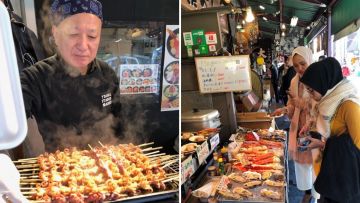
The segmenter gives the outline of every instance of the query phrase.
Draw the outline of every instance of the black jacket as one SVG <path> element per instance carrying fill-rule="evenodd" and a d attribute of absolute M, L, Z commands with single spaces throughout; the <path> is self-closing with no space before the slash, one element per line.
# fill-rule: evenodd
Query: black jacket
<path fill-rule="evenodd" d="M 23 70 L 21 74 L 21 79 L 25 108 L 27 117 L 34 116 L 38 122 L 39 130 L 43 137 L 46 149 L 52 151 L 58 148 L 73 146 L 84 147 L 94 141 L 101 141 L 101 137 L 105 134 L 112 138 L 115 132 L 110 132 L 110 128 L 114 127 L 112 117 L 118 118 L 120 113 L 119 81 L 114 71 L 105 63 L 95 59 L 90 65 L 87 75 L 70 76 L 61 59 L 56 55 L 34 64 L 35 65 Z M 82 141 L 89 143 L 80 143 Z M 86 135 L 86 137 L 80 138 Z"/>
<path fill-rule="evenodd" d="M 282 84 L 280 88 L 280 95 L 284 96 L 288 96 L 287 95 L 286 91 L 289 89 L 291 82 L 291 81 L 296 74 L 296 72 L 293 66 L 289 67 L 289 68 L 286 73 L 282 78 Z"/>
<path fill-rule="evenodd" d="M 348 203 L 359 202 L 360 194 L 360 150 L 355 145 L 349 134 L 343 134 L 339 136 L 331 136 L 327 139 L 322 162 L 319 174 L 315 181 L 314 186 L 317 192 L 324 197 L 333 201 L 344 203 Z"/>

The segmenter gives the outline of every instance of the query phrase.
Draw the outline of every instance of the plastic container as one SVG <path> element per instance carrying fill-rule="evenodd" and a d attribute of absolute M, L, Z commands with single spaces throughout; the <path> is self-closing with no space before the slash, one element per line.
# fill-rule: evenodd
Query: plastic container
<path fill-rule="evenodd" d="M 20 81 L 16 55 L 10 21 L 8 12 L 3 3 L 0 3 L 0 63 L 1 61 L 0 70 L 0 150 L 13 148 L 20 144 L 25 139 L 27 131 L 27 124 Z"/>

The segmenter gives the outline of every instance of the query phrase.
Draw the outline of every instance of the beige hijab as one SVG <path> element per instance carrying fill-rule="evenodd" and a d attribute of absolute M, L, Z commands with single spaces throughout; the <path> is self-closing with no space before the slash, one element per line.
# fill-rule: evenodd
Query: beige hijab
<path fill-rule="evenodd" d="M 300 108 L 295 107 L 294 114 L 291 120 L 290 130 L 289 135 L 289 153 L 291 158 L 299 163 L 304 163 L 311 164 L 312 162 L 312 158 L 311 151 L 301 152 L 300 153 L 297 149 L 297 139 L 298 131 L 304 126 L 299 126 L 299 122 L 300 118 L 301 110 Z M 299 97 L 303 99 L 309 100 L 309 95 L 307 91 L 304 91 L 304 88 L 299 89 L 300 81 L 299 83 L 300 75 L 297 73 L 293 79 L 292 79 L 290 87 L 290 90 L 295 97 Z M 303 57 L 307 64 L 309 65 L 313 62 L 312 57 L 312 51 L 308 48 L 301 46 L 293 50 L 292 55 L 292 57 L 297 54 Z"/>

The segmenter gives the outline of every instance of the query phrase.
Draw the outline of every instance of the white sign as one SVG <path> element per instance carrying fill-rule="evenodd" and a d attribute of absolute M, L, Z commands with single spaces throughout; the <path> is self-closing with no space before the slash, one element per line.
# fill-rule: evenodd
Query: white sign
<path fill-rule="evenodd" d="M 186 46 L 192 46 L 193 44 L 192 33 L 190 32 L 183 32 L 184 44 Z"/>
<path fill-rule="evenodd" d="M 184 160 L 181 164 L 181 175 L 182 175 L 181 179 L 182 181 L 180 182 L 184 183 L 195 171 L 195 169 L 193 159 L 191 155 L 189 157 Z"/>
<path fill-rule="evenodd" d="M 217 37 L 215 32 L 206 32 L 205 35 L 206 40 L 206 44 L 217 44 Z"/>
<path fill-rule="evenodd" d="M 216 50 L 216 46 L 214 45 L 209 45 L 209 51 L 215 52 Z"/>
<path fill-rule="evenodd" d="M 205 160 L 208 156 L 209 154 L 209 150 L 207 141 L 203 142 L 200 146 L 200 147 L 197 148 L 196 151 L 198 157 L 199 165 L 201 165 Z"/>
<path fill-rule="evenodd" d="M 215 147 L 220 143 L 220 139 L 219 134 L 218 132 L 216 135 L 210 138 L 210 140 L 211 150 L 215 149 Z"/>
<path fill-rule="evenodd" d="M 231 92 L 236 91 L 251 90 L 250 68 L 250 64 L 249 55 L 239 55 L 237 56 L 231 56 L 209 57 L 196 57 L 195 59 L 199 88 L 201 93 Z"/>

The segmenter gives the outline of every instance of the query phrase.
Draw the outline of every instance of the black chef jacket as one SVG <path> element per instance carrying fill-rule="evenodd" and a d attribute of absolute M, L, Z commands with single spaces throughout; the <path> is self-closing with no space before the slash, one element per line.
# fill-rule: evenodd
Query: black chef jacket
<path fill-rule="evenodd" d="M 113 129 L 117 129 L 117 124 L 120 113 L 120 104 L 119 81 L 114 71 L 105 63 L 96 59 L 90 64 L 86 75 L 82 75 L 72 76 L 67 69 L 64 62 L 57 54 L 37 63 L 29 68 L 22 71 L 21 76 L 21 81 L 25 108 L 27 117 L 34 116 L 37 121 L 40 133 L 43 137 L 46 150 L 51 151 L 61 148 L 73 146 L 83 148 L 98 141 L 109 142 L 116 142 Z M 107 140 L 102 140 L 105 136 Z"/>

